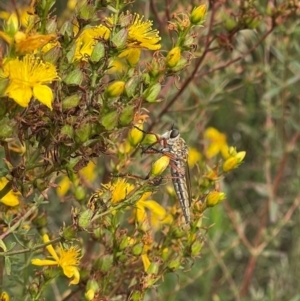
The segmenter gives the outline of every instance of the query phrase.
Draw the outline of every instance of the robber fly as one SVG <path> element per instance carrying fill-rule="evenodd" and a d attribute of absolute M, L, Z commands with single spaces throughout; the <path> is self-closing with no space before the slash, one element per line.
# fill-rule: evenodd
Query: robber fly
<path fill-rule="evenodd" d="M 147 153 L 147 150 L 157 151 L 161 153 L 170 157 L 170 165 L 172 180 L 176 194 L 178 198 L 183 211 L 184 217 L 187 224 L 191 222 L 190 214 L 191 196 L 190 181 L 190 177 L 188 163 L 188 148 L 184 140 L 180 136 L 180 134 L 178 130 L 172 126 L 171 130 L 168 131 L 161 135 L 158 140 L 162 148 L 158 150 L 154 149 L 152 145 L 143 151 Z"/>

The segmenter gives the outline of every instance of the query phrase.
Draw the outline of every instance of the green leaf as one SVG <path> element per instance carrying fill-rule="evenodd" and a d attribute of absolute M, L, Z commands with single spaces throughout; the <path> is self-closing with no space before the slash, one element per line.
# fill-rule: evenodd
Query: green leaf
<path fill-rule="evenodd" d="M 118 113 L 117 111 L 114 111 L 110 112 L 104 116 L 103 117 L 101 120 L 102 125 L 104 126 L 106 130 L 110 130 L 114 129 L 117 125 L 118 121 Z"/>
<path fill-rule="evenodd" d="M 11 274 L 11 262 L 9 257 L 7 256 L 5 256 L 5 267 L 6 273 L 9 277 Z"/>

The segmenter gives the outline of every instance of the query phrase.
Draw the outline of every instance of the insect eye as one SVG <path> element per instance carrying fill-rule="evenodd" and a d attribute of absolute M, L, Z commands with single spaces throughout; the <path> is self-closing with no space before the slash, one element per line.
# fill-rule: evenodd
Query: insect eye
<path fill-rule="evenodd" d="M 172 129 L 170 136 L 170 138 L 175 138 L 179 135 L 179 131 L 176 129 Z"/>

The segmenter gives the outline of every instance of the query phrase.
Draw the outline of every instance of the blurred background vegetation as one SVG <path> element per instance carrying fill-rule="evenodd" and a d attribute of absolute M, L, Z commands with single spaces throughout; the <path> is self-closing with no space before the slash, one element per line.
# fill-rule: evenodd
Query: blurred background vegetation
<path fill-rule="evenodd" d="M 209 15 L 205 24 L 206 36 L 201 36 L 198 54 L 202 58 L 206 39 L 216 38 L 211 47 L 216 49 L 208 53 L 186 88 L 183 84 L 195 69 L 194 63 L 180 80 L 179 87 L 185 87 L 170 109 L 162 117 L 176 120 L 185 134 L 190 145 L 201 149 L 203 128 L 209 125 L 214 127 L 226 134 L 230 145 L 234 145 L 247 152 L 245 161 L 238 171 L 228 176 L 222 183 L 228 199 L 223 206 L 215 207 L 205 214 L 208 223 L 213 222 L 215 226 L 208 231 L 207 241 L 200 258 L 191 266 L 190 270 L 174 275 L 166 276 L 161 286 L 154 292 L 149 300 L 252 300 L 286 300 L 293 301 L 300 300 L 299 284 L 300 276 L 300 235 L 299 201 L 300 173 L 299 158 L 300 113 L 299 90 L 300 69 L 299 40 L 300 36 L 299 5 L 298 1 L 210 1 Z M 150 1 L 150 8 L 156 7 L 157 15 L 162 20 L 168 19 L 168 12 L 188 6 L 186 1 L 170 2 L 166 1 L 158 6 L 157 1 Z M 235 31 L 239 16 L 250 5 L 255 21 L 240 25 L 243 29 Z M 171 99 L 180 92 L 168 89 L 167 99 Z M 271 12 L 277 11 L 280 16 L 270 18 Z M 197 177 L 197 173 L 193 171 L 193 177 Z M 195 5 L 195 1 L 191 1 L 190 5 Z"/>
<path fill-rule="evenodd" d="M 226 134 L 228 143 L 247 153 L 244 162 L 238 170 L 233 172 L 220 182 L 221 189 L 227 194 L 227 200 L 220 205 L 206 211 L 203 223 L 207 226 L 213 225 L 208 232 L 201 256 L 176 273 L 166 274 L 156 287 L 149 291 L 144 300 L 168 301 L 197 300 L 217 301 L 246 300 L 273 301 L 300 301 L 300 217 L 299 213 L 300 161 L 299 149 L 300 127 L 300 99 L 299 95 L 300 73 L 300 6 L 298 1 L 271 0 L 267 1 L 200 1 L 150 1 L 135 1 L 129 8 L 154 21 L 153 27 L 160 31 L 161 43 L 167 50 L 172 48 L 174 39 L 168 30 L 168 22 L 174 13 L 192 10 L 195 5 L 208 4 L 208 12 L 204 26 L 199 32 L 197 48 L 190 66 L 177 77 L 167 79 L 161 92 L 162 103 L 147 106 L 149 117 L 147 129 L 156 133 L 162 133 L 174 122 L 180 130 L 188 145 L 202 153 L 205 148 L 203 135 L 206 127 L 213 127 Z M 50 228 L 57 231 L 65 219 L 61 212 L 69 212 L 69 208 L 61 209 L 58 198 L 54 198 L 47 213 L 50 217 Z M 193 190 L 200 183 L 198 167 L 191 171 Z M 57 2 L 57 14 L 65 10 L 61 2 Z M 3 10 L 9 5 L 13 6 L 14 1 L 0 4 Z M 101 158 L 99 164 L 104 164 Z"/>

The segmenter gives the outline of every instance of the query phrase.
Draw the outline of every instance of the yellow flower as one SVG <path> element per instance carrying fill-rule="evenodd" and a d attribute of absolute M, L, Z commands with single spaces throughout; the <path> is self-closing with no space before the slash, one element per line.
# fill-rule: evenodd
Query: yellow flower
<path fill-rule="evenodd" d="M 193 168 L 197 162 L 199 162 L 201 159 L 201 153 L 196 149 L 192 147 L 189 148 L 188 164 L 190 168 Z"/>
<path fill-rule="evenodd" d="M 151 50 L 157 50 L 161 48 L 161 46 L 158 42 L 162 39 L 159 36 L 159 32 L 156 30 L 152 30 L 152 21 L 148 20 L 148 21 L 143 22 L 143 17 L 140 17 L 137 13 L 136 15 L 135 13 L 133 22 L 134 23 L 129 26 L 128 35 L 128 47 L 139 48 L 145 48 Z"/>
<path fill-rule="evenodd" d="M 80 177 L 84 177 L 86 181 L 90 182 L 90 183 L 94 181 L 95 180 L 97 175 L 96 172 L 96 164 L 94 162 L 90 161 L 87 166 L 83 168 L 79 171 Z"/>
<path fill-rule="evenodd" d="M 166 63 L 168 67 L 172 68 L 176 66 L 179 61 L 181 57 L 181 51 L 180 47 L 173 47 L 169 52 L 166 57 Z"/>
<path fill-rule="evenodd" d="M 19 205 L 19 198 L 21 194 L 18 192 L 13 192 L 11 189 L 5 196 L 0 199 L 0 202 L 6 205 L 7 206 L 13 207 Z M 0 179 L 0 190 L 2 190 L 6 185 L 9 181 L 4 177 L 3 177 L 1 178 Z"/>
<path fill-rule="evenodd" d="M 63 176 L 59 182 L 56 190 L 57 194 L 61 197 L 65 195 L 71 188 L 74 184 L 74 186 L 79 185 L 80 180 L 78 180 L 83 178 L 86 181 L 90 183 L 94 181 L 96 179 L 97 175 L 95 169 L 96 171 L 96 166 L 91 160 L 86 167 L 82 168 L 79 172 L 79 177 L 75 174 L 73 179 L 71 181 L 68 176 Z"/>
<path fill-rule="evenodd" d="M 31 55 L 27 55 L 21 60 L 18 58 L 10 60 L 4 63 L 3 69 L 1 70 L 0 77 L 9 79 L 10 81 L 5 93 L 22 107 L 27 107 L 32 97 L 33 96 L 52 110 L 53 92 L 48 86 L 44 85 L 50 83 L 54 80 L 58 80 L 58 76 L 54 65 L 48 62 L 44 62 Z"/>
<path fill-rule="evenodd" d="M 170 224 L 174 221 L 172 215 L 167 213 L 164 207 L 163 207 L 154 200 L 148 200 L 146 199 L 152 195 L 152 193 L 151 192 L 147 192 L 142 195 L 142 196 L 138 201 L 136 204 L 136 219 L 139 224 L 142 225 L 143 229 L 146 230 L 149 228 L 147 212 L 146 209 L 148 209 L 150 213 L 150 219 L 151 225 L 154 229 L 158 229 L 164 224 Z"/>
<path fill-rule="evenodd" d="M 226 139 L 226 135 L 221 133 L 216 129 L 212 127 L 210 127 L 205 130 L 204 134 L 204 138 L 205 138 L 209 141 L 209 145 L 206 151 L 206 155 L 209 159 L 215 156 L 220 152 L 221 152 L 224 158 L 228 157 L 228 147 Z"/>
<path fill-rule="evenodd" d="M 71 186 L 72 186 L 72 182 L 69 178 L 68 176 L 63 176 L 61 180 L 59 181 L 58 186 L 56 190 L 58 196 L 61 197 L 65 195 L 69 191 Z"/>
<path fill-rule="evenodd" d="M 134 189 L 134 186 L 126 182 L 126 179 L 122 179 L 118 178 L 116 182 L 112 184 L 112 183 L 102 185 L 105 189 L 110 191 L 111 193 L 111 200 L 113 204 L 115 204 L 125 199 L 128 194 Z"/>
<path fill-rule="evenodd" d="M 61 267 L 65 275 L 69 278 L 74 278 L 68 285 L 74 284 L 78 284 L 80 279 L 79 271 L 77 266 L 78 266 L 80 258 L 80 252 L 78 248 L 73 246 L 66 250 L 61 244 L 59 247 L 57 253 L 54 249 L 52 245 L 47 245 L 46 248 L 51 255 L 53 259 L 32 259 L 31 262 L 33 265 L 44 266 L 51 266 L 56 265 Z M 43 237 L 44 244 L 50 241 L 48 236 L 46 233 Z"/>
<path fill-rule="evenodd" d="M 79 60 L 87 61 L 87 58 L 90 57 L 93 51 L 95 45 L 102 39 L 107 40 L 110 36 L 110 30 L 106 27 L 102 25 L 98 25 L 100 26 L 91 27 L 84 29 L 76 41 L 76 45 L 75 54 L 73 59 L 74 61 Z"/>
<path fill-rule="evenodd" d="M 71 11 L 75 10 L 76 8 L 80 7 L 86 3 L 86 0 L 68 0 L 67 4 L 67 8 Z"/>

